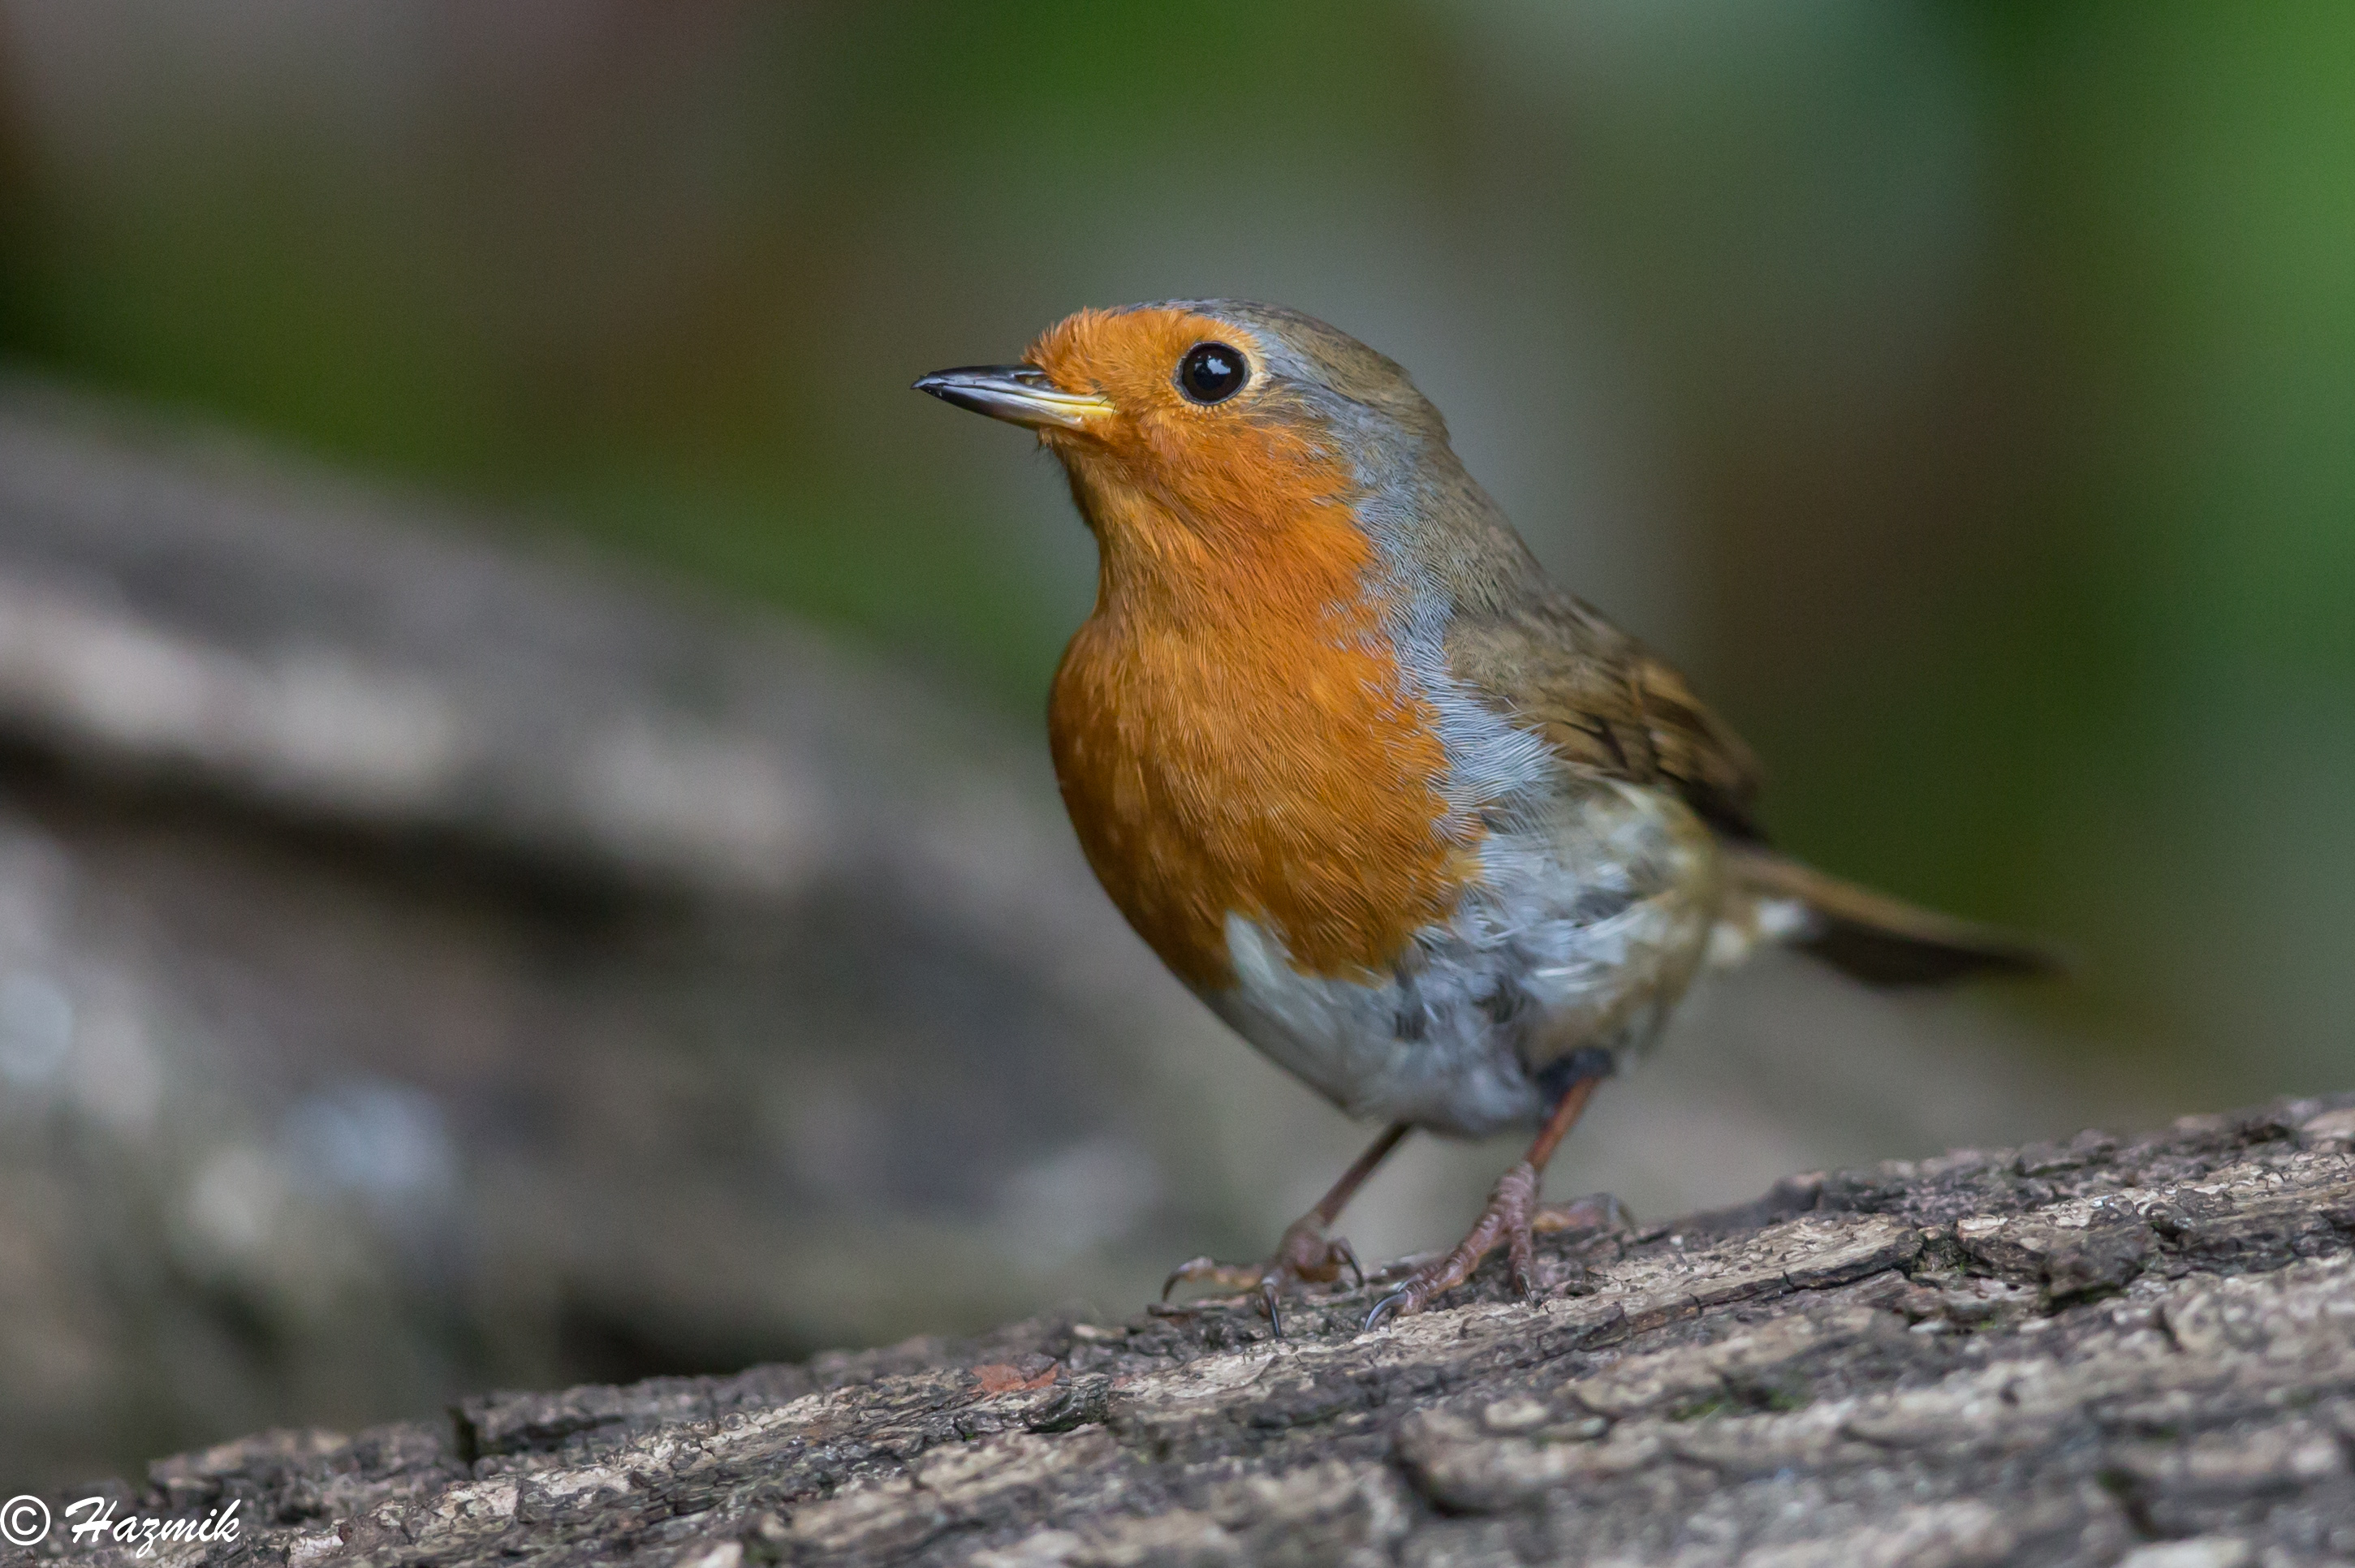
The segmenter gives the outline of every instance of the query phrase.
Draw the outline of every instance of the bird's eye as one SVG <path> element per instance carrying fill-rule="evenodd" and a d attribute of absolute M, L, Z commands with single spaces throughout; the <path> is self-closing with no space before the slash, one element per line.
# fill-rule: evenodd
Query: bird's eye
<path fill-rule="evenodd" d="M 1181 389 L 1191 400 L 1203 404 L 1216 404 L 1232 396 L 1247 379 L 1247 365 L 1242 355 L 1227 344 L 1207 341 L 1189 349 L 1179 363 L 1177 379 Z"/>

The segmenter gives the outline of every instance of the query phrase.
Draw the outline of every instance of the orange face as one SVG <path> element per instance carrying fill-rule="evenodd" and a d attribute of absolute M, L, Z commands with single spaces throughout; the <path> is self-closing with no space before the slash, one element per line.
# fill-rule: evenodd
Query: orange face
<path fill-rule="evenodd" d="M 1280 556 L 1297 567 L 1297 553 L 1363 548 L 1337 535 L 1358 532 L 1347 514 L 1352 490 L 1344 456 L 1295 407 L 1273 396 L 1263 351 L 1253 336 L 1236 326 L 1178 309 L 1150 308 L 1122 313 L 1082 311 L 1044 333 L 1025 355 L 1060 388 L 1092 399 L 1095 405 L 1073 422 L 1040 425 L 1040 438 L 1067 465 L 1082 512 L 1099 535 L 1108 570 L 1229 576 L 1240 567 Z M 1231 394 L 1207 403 L 1181 386 L 1189 354 L 1216 347 L 1231 350 L 1244 378 Z"/>
<path fill-rule="evenodd" d="M 1239 326 L 1175 308 L 1079 313 L 1043 334 L 1026 357 L 1050 385 L 1054 418 L 1023 418 L 1060 458 L 1103 554 L 1098 608 L 1069 648 L 1051 694 L 1050 726 L 1059 778 L 1080 840 L 1101 880 L 1137 929 L 1182 979 L 1214 991 L 1231 980 L 1225 922 L 1238 915 L 1267 928 L 1305 974 L 1367 980 L 1404 960 L 1414 931 L 1446 917 L 1469 871 L 1469 848 L 1441 832 L 1446 763 L 1427 702 L 1405 681 L 1384 628 L 1389 598 L 1355 513 L 1356 482 L 1335 437 L 1268 376 L 1259 342 Z M 1188 395 L 1187 357 L 1207 344 L 1236 352 L 1245 375 L 1238 387 L 1212 402 Z"/>

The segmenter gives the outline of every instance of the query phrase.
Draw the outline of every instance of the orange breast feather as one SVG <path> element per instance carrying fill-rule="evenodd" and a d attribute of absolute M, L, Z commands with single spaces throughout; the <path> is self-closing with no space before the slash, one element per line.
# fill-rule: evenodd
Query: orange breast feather
<path fill-rule="evenodd" d="M 1414 930 L 1447 916 L 1473 864 L 1470 846 L 1442 832 L 1444 758 L 1428 706 L 1405 685 L 1365 582 L 1371 546 L 1349 515 L 1347 484 L 1275 429 L 1256 450 L 1230 454 L 1228 514 L 1204 517 L 1199 493 L 1182 519 L 1107 462 L 1073 464 L 1074 493 L 1099 536 L 1104 564 L 1097 609 L 1068 649 L 1051 693 L 1050 730 L 1059 780 L 1081 842 L 1102 884 L 1137 930 L 1182 980 L 1215 991 L 1231 980 L 1225 922 L 1237 912 L 1270 928 L 1303 973 L 1369 980 L 1399 959 Z"/>

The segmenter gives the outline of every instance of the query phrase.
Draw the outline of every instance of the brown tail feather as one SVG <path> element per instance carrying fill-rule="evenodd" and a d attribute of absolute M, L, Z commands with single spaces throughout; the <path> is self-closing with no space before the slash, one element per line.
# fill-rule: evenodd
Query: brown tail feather
<path fill-rule="evenodd" d="M 1746 846 L 1729 846 L 1727 853 L 1732 889 L 1754 903 L 1790 901 L 1805 906 L 1807 917 L 1789 943 L 1866 982 L 1892 986 L 1935 984 L 1973 975 L 2037 976 L 2060 972 L 2065 965 L 2056 953 L 2029 939 L 1921 908 L 1828 875 L 1793 860 Z"/>

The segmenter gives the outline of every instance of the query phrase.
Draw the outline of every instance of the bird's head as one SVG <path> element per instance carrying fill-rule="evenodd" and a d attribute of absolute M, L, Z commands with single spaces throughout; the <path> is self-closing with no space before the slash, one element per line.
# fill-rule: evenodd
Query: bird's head
<path fill-rule="evenodd" d="M 961 407 L 1032 429 L 1066 468 L 1079 508 L 1101 543 L 1108 588 L 1199 588 L 1290 573 L 1307 579 L 1368 562 L 1385 546 L 1408 547 L 1453 518 L 1494 512 L 1450 451 L 1444 421 L 1396 363 L 1319 321 L 1281 307 L 1229 301 L 1186 301 L 1077 312 L 1039 336 L 1019 364 L 942 370 L 914 386 Z"/>

